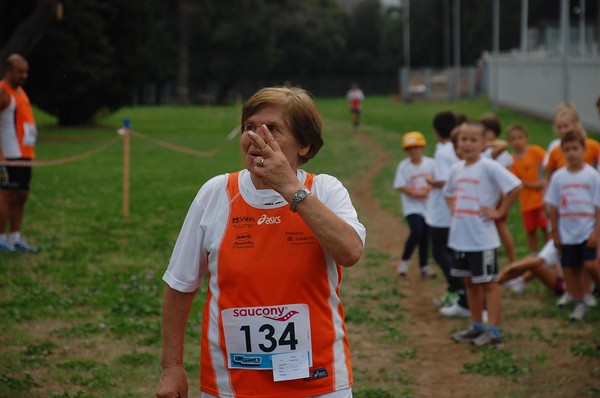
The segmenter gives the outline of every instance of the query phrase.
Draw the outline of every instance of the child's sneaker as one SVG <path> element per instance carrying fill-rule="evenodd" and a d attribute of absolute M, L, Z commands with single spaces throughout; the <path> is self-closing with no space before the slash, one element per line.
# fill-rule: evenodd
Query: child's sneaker
<path fill-rule="evenodd" d="M 578 303 L 577 303 L 574 309 L 570 315 L 568 320 L 575 321 L 581 321 L 583 318 L 585 314 L 586 310 L 586 305 L 582 302 Z"/>
<path fill-rule="evenodd" d="M 479 337 L 484 334 L 484 331 L 473 328 L 469 328 L 469 329 L 458 332 L 452 334 L 452 338 L 455 342 L 459 343 L 460 342 L 471 342 L 478 338 Z"/>
<path fill-rule="evenodd" d="M 10 243 L 6 242 L 0 242 L 0 252 L 11 253 L 15 252 L 15 249 Z"/>
<path fill-rule="evenodd" d="M 566 305 L 572 301 L 573 299 L 571 295 L 567 292 L 566 292 L 557 300 L 556 304 L 558 307 L 562 307 Z"/>
<path fill-rule="evenodd" d="M 32 246 L 28 244 L 23 241 L 18 241 L 13 243 L 13 245 L 16 251 L 23 252 L 37 253 L 40 249 L 37 247 Z"/>
<path fill-rule="evenodd" d="M 503 345 L 503 340 L 498 334 L 493 331 L 488 329 L 478 337 L 472 340 L 471 343 L 476 346 L 483 346 L 487 345 L 493 348 L 501 348 Z"/>
<path fill-rule="evenodd" d="M 439 312 L 444 316 L 449 317 L 455 317 L 468 318 L 470 317 L 470 313 L 469 309 L 465 308 L 458 304 L 458 302 L 454 302 L 453 304 L 445 307 L 440 308 Z"/>
<path fill-rule="evenodd" d="M 454 303 L 458 302 L 460 298 L 459 294 L 454 292 L 449 292 L 444 295 L 438 298 L 434 299 L 434 304 L 439 307 L 444 307 L 452 305 Z"/>
<path fill-rule="evenodd" d="M 427 265 L 421 268 L 421 278 L 423 279 L 436 278 L 437 275 L 430 265 Z"/>
<path fill-rule="evenodd" d="M 504 286 L 513 292 L 519 294 L 523 293 L 526 284 L 523 278 L 522 277 L 519 277 L 511 279 L 504 283 Z"/>
<path fill-rule="evenodd" d="M 409 265 L 409 261 L 405 260 L 402 260 L 398 266 L 396 270 L 397 274 L 401 276 L 406 276 L 408 271 Z"/>

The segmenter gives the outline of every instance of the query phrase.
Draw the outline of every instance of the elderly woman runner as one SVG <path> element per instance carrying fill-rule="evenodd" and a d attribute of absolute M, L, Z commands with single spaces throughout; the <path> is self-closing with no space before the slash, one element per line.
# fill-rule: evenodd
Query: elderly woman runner
<path fill-rule="evenodd" d="M 209 279 L 203 314 L 201 348 L 201 398 L 230 397 L 293 398 L 316 397 L 341 398 L 351 397 L 352 375 L 349 347 L 339 291 L 342 267 L 352 266 L 361 258 L 366 234 L 364 226 L 360 223 L 347 191 L 338 179 L 324 174 L 314 175 L 298 168 L 315 156 L 323 145 L 321 118 L 312 99 L 303 89 L 274 87 L 261 89 L 250 98 L 243 108 L 241 145 L 246 158 L 246 169 L 212 178 L 202 186 L 190 207 L 163 278 L 167 284 L 162 310 L 162 374 L 157 390 L 157 397 L 187 397 L 188 384 L 183 366 L 184 334 L 193 299 L 205 276 Z"/>

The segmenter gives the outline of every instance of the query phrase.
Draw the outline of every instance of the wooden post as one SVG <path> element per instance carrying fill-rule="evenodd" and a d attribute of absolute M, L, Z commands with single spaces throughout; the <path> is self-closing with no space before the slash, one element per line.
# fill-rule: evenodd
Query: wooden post
<path fill-rule="evenodd" d="M 130 125 L 130 120 L 125 118 L 123 125 L 123 170 L 123 181 L 122 204 L 122 213 L 124 218 L 129 218 L 130 196 L 130 135 L 129 131 Z"/>

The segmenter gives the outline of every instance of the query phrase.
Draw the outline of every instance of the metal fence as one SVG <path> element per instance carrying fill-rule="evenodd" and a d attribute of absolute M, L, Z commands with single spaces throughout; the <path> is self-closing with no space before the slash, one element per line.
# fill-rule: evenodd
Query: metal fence
<path fill-rule="evenodd" d="M 499 55 L 495 57 L 491 54 L 484 54 L 485 68 L 484 74 L 486 91 L 490 99 L 499 103 L 540 117 L 551 118 L 558 103 L 565 101 L 571 102 L 575 104 L 583 124 L 588 131 L 600 133 L 600 116 L 596 108 L 596 102 L 600 96 L 600 56 L 594 54 L 585 56 L 570 57 L 566 60 L 553 52 L 540 51 L 527 53 L 517 52 Z"/>

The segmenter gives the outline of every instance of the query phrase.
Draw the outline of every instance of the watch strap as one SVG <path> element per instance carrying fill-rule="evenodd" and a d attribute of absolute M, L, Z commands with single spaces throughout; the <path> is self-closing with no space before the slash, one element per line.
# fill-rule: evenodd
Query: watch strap
<path fill-rule="evenodd" d="M 311 194 L 310 190 L 306 188 L 303 188 L 296 191 L 290 204 L 290 209 L 292 212 L 296 212 L 296 208 L 299 203 L 305 199 Z"/>

